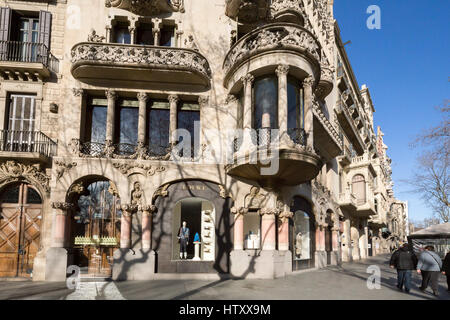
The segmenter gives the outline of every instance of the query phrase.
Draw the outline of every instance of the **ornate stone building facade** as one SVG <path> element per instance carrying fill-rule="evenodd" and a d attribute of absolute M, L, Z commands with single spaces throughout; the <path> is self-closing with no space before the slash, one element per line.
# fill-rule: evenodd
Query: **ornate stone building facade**
<path fill-rule="evenodd" d="M 0 276 L 32 276 L 33 280 L 62 281 L 75 269 L 83 275 L 118 279 L 155 279 L 179 273 L 196 273 L 252 278 L 278 278 L 299 269 L 327 266 L 387 252 L 407 235 L 407 204 L 394 199 L 390 163 L 379 127 L 376 134 L 373 119 L 374 108 L 368 87 L 358 85 L 341 40 L 338 26 L 333 17 L 333 0 L 50 0 L 44 1 L 0 0 L 0 132 Z M 190 231 L 186 249 L 179 239 L 183 220 Z"/>

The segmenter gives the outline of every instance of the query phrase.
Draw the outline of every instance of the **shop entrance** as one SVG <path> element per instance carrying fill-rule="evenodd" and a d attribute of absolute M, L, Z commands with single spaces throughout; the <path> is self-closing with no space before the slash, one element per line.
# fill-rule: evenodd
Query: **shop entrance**
<path fill-rule="evenodd" d="M 82 275 L 89 277 L 110 277 L 112 272 L 113 254 L 115 250 L 119 247 L 120 233 L 120 226 L 121 212 L 116 209 L 116 205 L 119 200 L 117 196 L 113 194 L 109 181 L 98 181 L 89 184 L 83 192 L 79 196 L 77 201 L 78 209 L 73 216 L 72 225 L 71 223 L 72 230 L 73 256 L 74 264 L 79 266 Z"/>
<path fill-rule="evenodd" d="M 178 239 L 183 222 L 186 222 L 186 226 L 189 230 L 189 239 L 187 247 L 187 255 L 186 260 L 194 259 L 195 255 L 195 246 L 194 242 L 195 236 L 198 232 L 200 242 L 199 247 L 199 254 L 196 260 L 209 261 L 214 261 L 215 237 L 215 212 L 212 203 L 206 200 L 199 198 L 187 198 L 178 202 L 175 206 L 173 217 L 173 231 L 172 235 L 173 239 L 173 245 L 172 260 L 180 260 L 180 243 Z"/>
<path fill-rule="evenodd" d="M 0 277 L 32 277 L 33 263 L 35 256 L 39 249 L 40 239 L 40 227 L 42 215 L 42 201 L 38 192 L 28 184 L 23 183 L 7 187 L 0 196 Z"/>

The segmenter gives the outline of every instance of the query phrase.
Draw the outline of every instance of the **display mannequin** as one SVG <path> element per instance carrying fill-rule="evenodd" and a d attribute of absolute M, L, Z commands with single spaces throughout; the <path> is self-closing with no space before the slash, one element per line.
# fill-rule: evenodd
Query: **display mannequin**
<path fill-rule="evenodd" d="M 302 253 L 302 233 L 300 232 L 298 232 L 296 236 L 296 242 L 295 249 L 295 253 L 298 258 L 300 258 Z"/>
<path fill-rule="evenodd" d="M 187 257 L 187 247 L 189 239 L 189 228 L 187 228 L 187 223 L 184 221 L 183 221 L 178 234 L 178 238 L 180 242 L 180 259 L 186 259 Z"/>

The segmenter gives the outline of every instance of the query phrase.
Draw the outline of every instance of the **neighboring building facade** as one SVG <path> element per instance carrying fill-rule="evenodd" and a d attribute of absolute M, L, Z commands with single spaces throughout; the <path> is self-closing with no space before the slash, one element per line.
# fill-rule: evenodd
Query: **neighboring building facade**
<path fill-rule="evenodd" d="M 373 119 L 374 108 L 368 87 L 360 89 L 343 46 L 333 14 L 333 0 L 279 0 L 265 1 L 231 0 L 56 0 L 40 1 L 0 0 L 0 123 L 1 128 L 0 175 L 0 276 L 32 276 L 34 280 L 64 280 L 71 265 L 79 266 L 83 275 L 130 279 L 153 279 L 178 273 L 200 273 L 252 278 L 276 278 L 300 269 L 320 267 L 388 252 L 407 236 L 407 204 L 394 199 L 390 163 L 379 127 L 376 134 Z M 191 230 L 184 260 L 183 241 L 178 240 L 183 220 Z M 192 243 L 197 232 L 199 242 Z"/>

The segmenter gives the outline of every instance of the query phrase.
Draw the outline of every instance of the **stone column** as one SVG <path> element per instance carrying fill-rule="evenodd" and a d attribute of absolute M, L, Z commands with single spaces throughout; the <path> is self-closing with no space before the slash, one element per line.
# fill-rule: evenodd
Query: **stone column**
<path fill-rule="evenodd" d="M 112 90 L 108 90 L 106 91 L 107 103 L 107 118 L 106 129 L 106 133 L 105 144 L 108 140 L 111 144 L 114 138 L 114 133 L 115 111 L 115 103 L 118 96 L 116 92 Z"/>
<path fill-rule="evenodd" d="M 172 137 L 177 129 L 177 107 L 179 99 L 177 95 L 169 95 L 168 98 L 170 106 L 170 135 L 169 140 L 171 145 L 176 144 L 175 137 Z"/>
<path fill-rule="evenodd" d="M 106 28 L 106 43 L 111 43 L 112 41 L 112 27 L 111 25 L 107 25 Z"/>
<path fill-rule="evenodd" d="M 127 29 L 129 29 L 130 35 L 130 40 L 131 44 L 136 44 L 136 28 L 137 27 L 131 26 Z"/>
<path fill-rule="evenodd" d="M 307 135 L 307 147 L 313 148 L 314 144 L 313 135 L 313 92 L 312 88 L 314 81 L 313 76 L 309 76 L 304 79 L 303 83 L 304 95 L 304 128 Z"/>
<path fill-rule="evenodd" d="M 154 44 L 155 46 L 159 46 L 160 44 L 160 25 L 162 21 L 163 20 L 156 18 L 158 19 L 152 19 L 153 21 L 153 29 L 152 29 L 154 37 Z"/>
<path fill-rule="evenodd" d="M 289 66 L 285 65 L 279 65 L 276 70 L 276 73 L 278 77 L 278 124 L 280 137 L 285 136 L 287 132 L 288 126 L 288 104 L 287 81 L 287 77 L 289 70 Z"/>
<path fill-rule="evenodd" d="M 152 205 L 147 205 L 143 206 L 140 206 L 139 209 L 142 213 L 142 247 L 143 249 L 147 249 L 151 248 L 151 234 L 152 216 L 155 211 L 156 213 L 156 206 Z"/>
<path fill-rule="evenodd" d="M 137 96 L 139 103 L 139 107 L 138 128 L 138 142 L 145 144 L 146 128 L 146 112 L 147 102 L 149 98 L 148 94 L 144 92 L 138 92 Z"/>
<path fill-rule="evenodd" d="M 128 204 L 124 204 L 122 205 L 121 206 L 122 213 L 121 222 L 121 229 L 120 248 L 131 248 L 131 239 L 132 215 L 135 209 L 136 209 L 134 205 Z"/>
<path fill-rule="evenodd" d="M 244 248 L 244 216 L 248 211 L 248 209 L 242 207 L 238 208 L 232 207 L 231 211 L 234 215 L 234 250 L 243 250 Z"/>
<path fill-rule="evenodd" d="M 293 213 L 288 211 L 284 211 L 286 212 L 281 212 L 278 217 L 279 221 L 278 234 L 278 250 L 282 251 L 286 251 L 289 250 L 289 219 L 293 218 Z"/>
<path fill-rule="evenodd" d="M 184 32 L 181 30 L 177 30 L 176 33 L 176 45 L 179 49 L 180 48 L 183 46 L 182 43 L 182 36 Z"/>
<path fill-rule="evenodd" d="M 276 250 L 276 222 L 275 218 L 279 211 L 275 208 L 264 208 L 260 209 L 261 221 L 261 234 L 262 250 Z"/>
<path fill-rule="evenodd" d="M 73 208 L 73 204 L 64 202 L 52 202 L 51 205 L 54 210 L 55 208 L 55 227 L 54 232 L 53 243 L 52 247 L 63 248 L 65 244 L 67 236 L 67 227 L 66 229 L 68 212 Z"/>
<path fill-rule="evenodd" d="M 241 78 L 244 88 L 244 96 L 243 119 L 243 140 L 242 145 L 240 149 L 244 152 L 249 149 L 252 144 L 251 136 L 252 124 L 252 84 L 254 80 L 254 76 L 250 73 L 245 76 Z"/>

